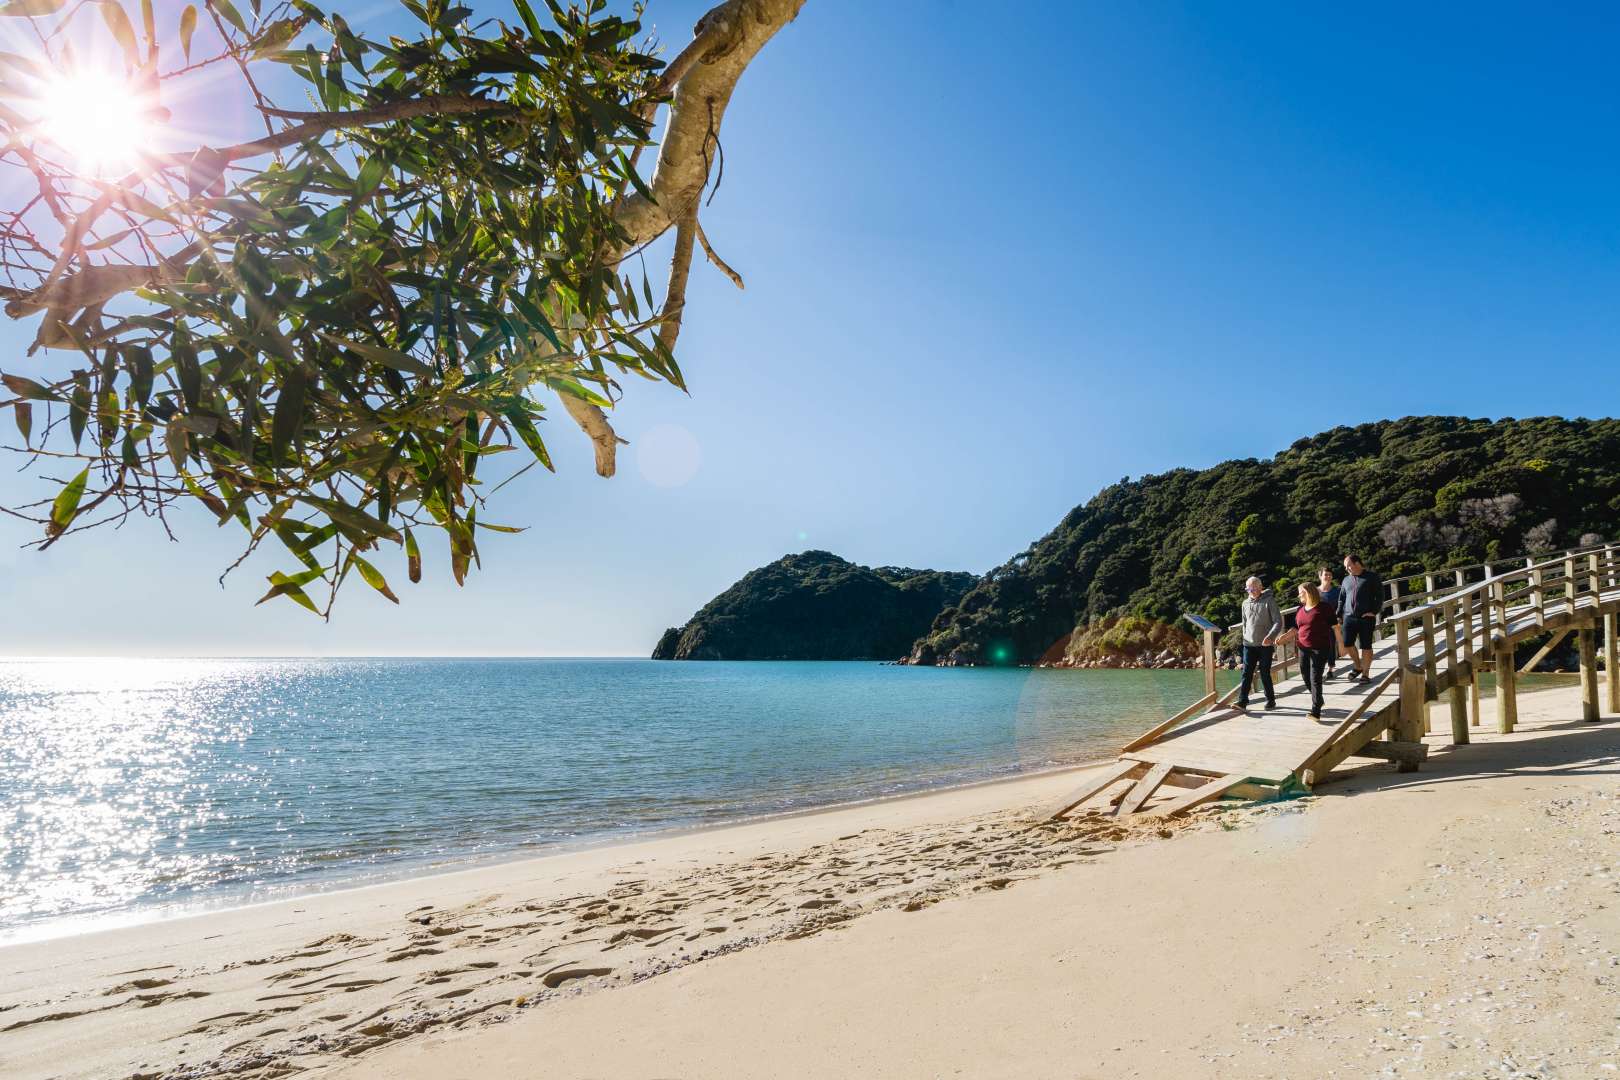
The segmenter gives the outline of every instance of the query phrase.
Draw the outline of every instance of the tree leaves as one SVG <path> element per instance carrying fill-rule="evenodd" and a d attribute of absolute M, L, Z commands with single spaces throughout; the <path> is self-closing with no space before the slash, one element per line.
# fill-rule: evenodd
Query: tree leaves
<path fill-rule="evenodd" d="M 63 400 L 60 395 L 35 381 L 21 376 L 7 374 L 0 376 L 0 383 L 24 400 L 53 401 Z"/>
<path fill-rule="evenodd" d="M 315 588 L 339 589 L 352 572 L 395 602 L 374 551 L 385 541 L 402 543 L 410 581 L 421 581 L 420 529 L 443 530 L 457 583 L 479 562 L 478 531 L 519 532 L 518 526 L 478 524 L 488 498 L 535 462 L 555 468 L 539 425 L 554 393 L 609 409 L 624 373 L 679 384 L 679 371 L 654 339 L 656 305 L 643 306 L 604 253 L 620 250 L 624 237 L 614 212 L 621 195 L 642 189 L 625 149 L 648 141 L 645 111 L 660 65 L 633 45 L 640 25 L 606 14 L 604 5 L 515 2 L 517 24 L 472 24 L 470 7 L 406 0 L 396 35 L 375 43 L 300 0 L 291 9 L 237 8 L 234 0 L 180 0 L 176 38 L 188 66 L 207 61 L 196 37 L 203 4 L 218 15 L 237 57 L 272 57 L 307 88 L 285 104 L 347 113 L 398 108 L 401 115 L 330 129 L 320 125 L 273 157 L 201 148 L 156 179 L 118 185 L 116 203 L 62 262 L 69 275 L 115 273 L 164 257 L 163 271 L 89 309 L 58 313 L 86 369 L 53 380 L 4 376 L 25 444 L 94 463 L 81 498 L 161 515 L 177 497 L 203 504 L 221 524 L 242 523 L 252 547 L 273 536 L 295 562 L 265 593 L 323 613 L 332 607 Z M 91 0 L 141 85 L 156 71 L 152 0 L 141 0 L 139 29 L 119 0 Z M 100 200 L 108 185 L 52 173 L 74 208 Z M 66 402 L 66 424 L 33 426 L 29 402 Z M 4 69 L 61 66 L 53 63 L 0 55 Z M 0 138 L 33 138 L 0 113 Z M 520 444 L 528 451 L 510 469 L 497 454 Z M 460 106 L 412 112 L 424 97 Z M 185 196 L 166 190 L 182 174 Z M 48 9 L 52 0 L 12 0 Z"/>
<path fill-rule="evenodd" d="M 179 21 L 178 34 L 183 54 L 189 64 L 191 57 L 191 45 L 197 24 L 198 14 L 195 5 L 188 4 L 182 11 Z"/>
<path fill-rule="evenodd" d="M 118 0 L 99 0 L 99 6 L 105 24 L 124 53 L 126 64 L 130 69 L 139 65 L 138 46 L 133 25 Z"/>
<path fill-rule="evenodd" d="M 88 482 L 89 470 L 87 467 L 65 485 L 53 502 L 50 516 L 51 522 L 58 534 L 69 526 L 76 516 Z"/>
<path fill-rule="evenodd" d="M 40 17 L 54 14 L 65 6 L 66 0 L 11 0 L 0 8 L 0 17 Z"/>

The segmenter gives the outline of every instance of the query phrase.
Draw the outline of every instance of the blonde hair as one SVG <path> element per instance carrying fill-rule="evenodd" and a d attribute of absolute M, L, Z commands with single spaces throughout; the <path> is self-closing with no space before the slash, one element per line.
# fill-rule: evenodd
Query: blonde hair
<path fill-rule="evenodd" d="M 1299 590 L 1307 595 L 1309 605 L 1313 606 L 1321 602 L 1321 594 L 1319 589 L 1315 584 L 1308 582 L 1302 582 L 1299 586 Z"/>

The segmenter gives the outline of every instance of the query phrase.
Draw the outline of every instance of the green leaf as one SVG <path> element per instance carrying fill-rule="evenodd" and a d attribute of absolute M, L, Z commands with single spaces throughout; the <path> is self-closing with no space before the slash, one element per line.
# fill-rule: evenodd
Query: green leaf
<path fill-rule="evenodd" d="M 339 347 L 353 350 L 365 358 L 406 373 L 421 376 L 429 376 L 433 374 L 433 369 L 409 354 L 380 346 L 367 342 L 352 340 L 321 332 L 321 336 Z"/>
<path fill-rule="evenodd" d="M 191 52 L 191 45 L 198 18 L 198 13 L 195 5 L 187 5 L 183 10 L 180 17 L 178 33 L 183 53 L 188 63 L 190 62 Z"/>
<path fill-rule="evenodd" d="M 54 500 L 51 513 L 51 523 L 60 530 L 65 530 L 77 514 L 79 505 L 86 488 L 88 479 L 88 466 L 67 484 Z"/>
<path fill-rule="evenodd" d="M 248 33 L 248 27 L 239 12 L 229 0 L 206 0 L 209 7 L 218 13 L 238 30 L 244 34 Z"/>
<path fill-rule="evenodd" d="M 301 495 L 300 500 L 326 513 L 334 523 L 343 528 L 368 538 L 381 537 L 398 540 L 400 534 L 397 529 L 384 523 L 372 515 L 340 501 L 312 495 Z"/>
<path fill-rule="evenodd" d="M 189 452 L 189 436 L 186 428 L 181 422 L 182 418 L 177 418 L 166 426 L 164 438 L 166 450 L 177 473 L 182 470 Z"/>
<path fill-rule="evenodd" d="M 319 614 L 319 609 L 301 587 L 321 576 L 320 567 L 290 576 L 278 570 L 267 577 L 273 587 L 256 602 L 256 606 L 278 596 L 286 596 L 315 614 Z"/>
<path fill-rule="evenodd" d="M 149 401 L 153 384 L 154 372 L 153 354 L 150 349 L 143 347 L 135 347 L 128 351 L 131 370 L 130 397 L 135 406 L 142 407 Z"/>
<path fill-rule="evenodd" d="M 412 583 L 419 583 L 421 578 L 421 557 L 417 542 L 411 529 L 407 527 L 404 532 L 404 542 L 407 559 L 408 577 Z"/>
<path fill-rule="evenodd" d="M 518 432 L 519 436 L 541 464 L 549 471 L 555 471 L 554 467 L 542 439 L 531 418 L 521 405 L 515 405 L 508 408 L 504 414 Z"/>
<path fill-rule="evenodd" d="M 120 4 L 115 0 L 100 0 L 99 4 L 104 22 L 124 53 L 126 62 L 132 68 L 139 65 L 139 56 L 136 38 L 132 23 Z"/>
<path fill-rule="evenodd" d="M 369 562 L 357 554 L 351 553 L 349 559 L 358 569 L 363 579 L 373 588 L 395 604 L 399 604 L 399 599 L 392 591 L 382 574 Z"/>
<path fill-rule="evenodd" d="M 32 406 L 26 401 L 19 401 L 14 404 L 14 410 L 15 422 L 26 446 L 30 443 L 32 423 Z"/>
<path fill-rule="evenodd" d="M 90 403 L 90 393 L 88 375 L 81 370 L 75 373 L 75 384 L 70 401 L 69 414 L 70 431 L 75 447 L 79 447 L 89 417 Z"/>
<path fill-rule="evenodd" d="M 279 468 L 286 460 L 287 452 L 302 425 L 306 392 L 306 381 L 302 372 L 295 369 L 284 378 L 272 420 L 272 463 Z"/>
<path fill-rule="evenodd" d="M 54 401 L 62 401 L 63 397 L 39 383 L 21 376 L 11 375 L 0 375 L 0 381 L 20 398 L 27 400 Z"/>

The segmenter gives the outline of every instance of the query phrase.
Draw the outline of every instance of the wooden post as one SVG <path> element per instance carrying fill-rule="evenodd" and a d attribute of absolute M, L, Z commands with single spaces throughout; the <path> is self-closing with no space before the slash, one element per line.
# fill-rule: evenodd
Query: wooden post
<path fill-rule="evenodd" d="M 1602 588 L 1600 569 L 1600 560 L 1597 553 L 1593 552 L 1588 557 L 1588 587 L 1593 594 L 1596 602 L 1599 598 Z"/>
<path fill-rule="evenodd" d="M 1604 616 L 1605 657 L 1608 711 L 1612 714 L 1620 713 L 1620 614 L 1610 613 Z"/>
<path fill-rule="evenodd" d="M 1496 709 L 1499 732 L 1505 734 L 1514 732 L 1517 718 L 1516 693 L 1516 673 L 1513 661 L 1513 651 L 1511 645 L 1507 645 L 1496 652 Z"/>
<path fill-rule="evenodd" d="M 1538 626 L 1545 626 L 1546 619 L 1545 610 L 1545 602 L 1544 571 L 1540 569 L 1535 569 L 1530 572 L 1530 582 L 1533 589 L 1533 602 Z"/>
<path fill-rule="evenodd" d="M 1466 689 L 1460 681 L 1452 685 L 1448 691 L 1452 737 L 1453 744 L 1464 745 L 1470 742 L 1468 711 Z"/>
<path fill-rule="evenodd" d="M 1205 678 L 1205 694 L 1212 694 L 1216 692 L 1217 669 L 1216 630 L 1204 630 L 1202 649 Z"/>
<path fill-rule="evenodd" d="M 1571 557 L 1566 558 L 1564 566 L 1565 582 L 1565 597 L 1568 603 L 1569 612 L 1572 616 L 1576 611 L 1575 604 L 1578 592 L 1576 566 L 1575 558 Z"/>
<path fill-rule="evenodd" d="M 1398 733 L 1399 742 L 1421 742 L 1427 725 L 1425 716 L 1427 708 L 1427 679 L 1421 667 L 1403 666 L 1401 670 Z M 1398 764 L 1398 772 L 1416 771 L 1416 760 L 1401 760 Z"/>
<path fill-rule="evenodd" d="M 1421 633 L 1424 650 L 1423 667 L 1428 683 L 1431 695 L 1437 696 L 1438 688 L 1436 679 L 1437 671 L 1435 631 L 1435 622 L 1433 613 L 1431 609 L 1425 611 L 1422 618 Z"/>
<path fill-rule="evenodd" d="M 1583 721 L 1596 723 L 1600 718 L 1596 656 L 1596 634 L 1592 624 L 1577 630 Z"/>
<path fill-rule="evenodd" d="M 1472 726 L 1479 726 L 1481 722 L 1480 694 L 1479 689 L 1479 673 L 1474 644 L 1473 615 L 1474 593 L 1464 598 L 1464 655 L 1467 665 L 1470 718 Z M 1488 618 L 1485 623 L 1487 634 L 1485 639 L 1488 644 Z M 1482 603 L 1482 609 L 1488 611 L 1487 607 Z"/>

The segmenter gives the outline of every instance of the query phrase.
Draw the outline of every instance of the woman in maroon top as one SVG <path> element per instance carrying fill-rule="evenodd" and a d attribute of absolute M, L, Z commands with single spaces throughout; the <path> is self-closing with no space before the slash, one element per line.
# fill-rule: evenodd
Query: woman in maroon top
<path fill-rule="evenodd" d="M 1311 696 L 1310 717 L 1320 719 L 1323 704 L 1323 675 L 1336 647 L 1335 627 L 1337 620 L 1337 610 L 1333 604 L 1323 599 L 1321 592 L 1315 584 L 1307 582 L 1300 585 L 1298 591 L 1300 606 L 1294 614 L 1295 628 L 1293 634 L 1297 639 L 1302 677 Z"/>

